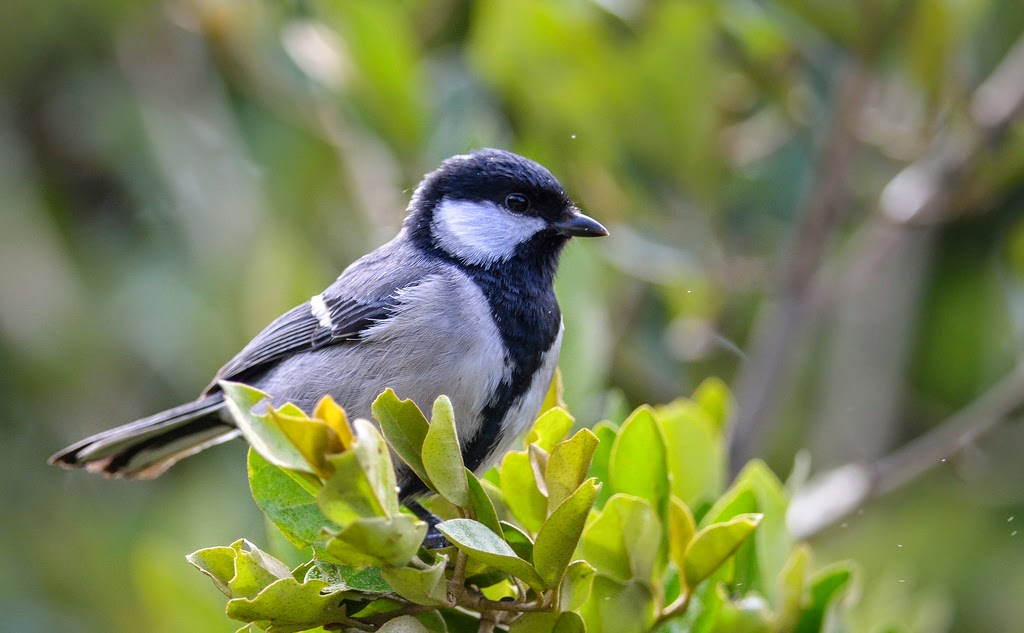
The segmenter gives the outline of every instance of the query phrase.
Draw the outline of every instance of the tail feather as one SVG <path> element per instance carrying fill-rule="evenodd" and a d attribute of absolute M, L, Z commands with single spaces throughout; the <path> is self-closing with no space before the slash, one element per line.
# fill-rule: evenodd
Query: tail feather
<path fill-rule="evenodd" d="M 68 468 L 82 468 L 116 478 L 151 478 L 157 476 L 177 461 L 211 446 L 228 440 L 238 435 L 237 428 L 221 419 L 220 411 L 224 406 L 223 395 L 216 393 L 191 403 L 185 404 L 116 428 L 108 430 L 82 440 L 64 449 L 51 457 L 49 462 Z"/>

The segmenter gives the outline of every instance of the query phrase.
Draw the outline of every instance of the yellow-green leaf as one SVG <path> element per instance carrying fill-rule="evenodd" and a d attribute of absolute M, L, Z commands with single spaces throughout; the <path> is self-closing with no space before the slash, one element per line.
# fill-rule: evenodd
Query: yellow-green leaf
<path fill-rule="evenodd" d="M 669 493 L 669 480 L 666 458 L 665 442 L 655 418 L 654 410 L 645 406 L 637 409 L 624 423 L 612 448 L 609 467 L 610 482 L 615 492 L 638 496 L 648 500 L 659 514 L 666 512 Z"/>
<path fill-rule="evenodd" d="M 670 560 L 675 564 L 677 569 L 681 571 L 684 567 L 685 553 L 687 547 L 692 540 L 696 531 L 695 520 L 689 508 L 677 498 L 673 496 L 670 501 L 669 526 L 669 548 Z"/>
<path fill-rule="evenodd" d="M 435 564 L 423 569 L 419 569 L 411 567 L 386 567 L 381 569 L 382 576 L 395 591 L 404 598 L 417 604 L 426 605 L 443 605 L 447 603 L 447 587 L 444 575 L 447 557 L 443 555 Z"/>
<path fill-rule="evenodd" d="M 686 550 L 683 569 L 685 581 L 692 589 L 709 576 L 732 556 L 735 551 L 750 537 L 763 516 L 759 514 L 743 514 L 723 523 L 716 523 L 708 526 L 696 533 Z"/>
<path fill-rule="evenodd" d="M 545 451 L 550 451 L 556 444 L 564 439 L 571 429 L 574 423 L 573 417 L 563 408 L 555 408 L 547 411 L 538 418 L 526 438 L 526 445 L 536 444 Z"/>
<path fill-rule="evenodd" d="M 546 517 L 547 499 L 538 488 L 528 453 L 524 451 L 509 452 L 502 461 L 500 471 L 500 485 L 507 506 L 512 513 L 526 529 L 534 533 L 539 529 Z"/>
<path fill-rule="evenodd" d="M 575 550 L 600 487 L 596 480 L 590 479 L 584 483 L 555 509 L 541 527 L 534 544 L 533 559 L 535 567 L 549 588 L 558 586 Z"/>
<path fill-rule="evenodd" d="M 423 442 L 422 457 L 426 473 L 438 493 L 453 504 L 460 507 L 468 507 L 470 503 L 468 484 L 455 424 L 453 408 L 448 396 L 440 396 L 434 402 L 430 424 Z"/>
<path fill-rule="evenodd" d="M 594 451 L 598 444 L 597 436 L 587 429 L 582 429 L 569 439 L 558 443 L 553 448 L 548 458 L 545 471 L 545 478 L 548 496 L 548 513 L 550 513 L 580 486 L 586 478 Z"/>
<path fill-rule="evenodd" d="M 377 397 L 371 408 L 373 415 L 380 423 L 381 431 L 394 451 L 425 484 L 431 486 L 421 456 L 423 443 L 429 428 L 428 422 L 416 404 L 410 399 L 400 400 L 390 387 Z"/>
<path fill-rule="evenodd" d="M 392 517 L 363 518 L 349 523 L 339 532 L 331 535 L 323 550 L 337 563 L 355 567 L 373 566 L 377 567 L 406 565 L 416 553 L 427 532 L 427 525 L 412 515 L 398 514 Z"/>

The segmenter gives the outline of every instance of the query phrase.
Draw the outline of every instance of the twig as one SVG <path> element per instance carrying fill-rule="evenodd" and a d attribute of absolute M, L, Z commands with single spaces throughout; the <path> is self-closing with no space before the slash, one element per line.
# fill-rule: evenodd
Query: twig
<path fill-rule="evenodd" d="M 809 538 L 846 517 L 869 500 L 896 490 L 937 466 L 998 426 L 1024 405 L 1024 362 L 969 405 L 950 417 L 934 430 L 921 436 L 872 464 L 848 464 L 819 475 L 794 495 L 787 517 L 790 532 L 797 538 Z"/>
<path fill-rule="evenodd" d="M 688 608 L 693 592 L 690 588 L 684 588 L 682 593 L 669 605 L 662 609 L 655 621 L 655 628 L 666 621 L 684 614 Z"/>

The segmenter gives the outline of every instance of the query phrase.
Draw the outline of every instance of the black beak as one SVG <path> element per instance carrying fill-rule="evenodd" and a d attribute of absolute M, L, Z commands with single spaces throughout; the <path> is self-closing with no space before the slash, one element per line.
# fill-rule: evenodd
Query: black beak
<path fill-rule="evenodd" d="M 555 222 L 553 226 L 564 235 L 574 237 L 598 237 L 610 235 L 608 230 L 598 222 L 588 216 L 583 214 L 576 210 L 566 218 Z"/>

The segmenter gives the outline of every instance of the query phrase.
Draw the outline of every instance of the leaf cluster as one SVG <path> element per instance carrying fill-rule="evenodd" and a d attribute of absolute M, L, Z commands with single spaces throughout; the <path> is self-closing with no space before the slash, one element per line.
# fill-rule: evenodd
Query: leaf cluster
<path fill-rule="evenodd" d="M 729 393 L 720 381 L 705 382 L 693 396 L 660 408 L 640 407 L 619 426 L 608 422 L 572 433 L 575 421 L 558 401 L 556 381 L 543 412 L 526 438 L 526 449 L 509 453 L 496 468 L 479 478 L 464 466 L 451 403 L 444 395 L 433 403 L 429 421 L 416 405 L 387 389 L 372 405 L 377 424 L 348 417 L 328 396 L 308 416 L 291 404 L 277 409 L 266 404 L 266 394 L 242 384 L 223 384 L 232 414 L 250 444 L 249 477 L 254 500 L 289 542 L 310 553 L 309 560 L 292 569 L 246 540 L 198 551 L 187 557 L 228 596 L 227 615 L 247 624 L 240 630 L 276 633 L 313 630 L 416 631 L 491 631 L 497 628 L 515 633 L 685 631 L 818 632 L 851 581 L 850 567 L 838 566 L 811 573 L 809 549 L 792 543 L 784 524 L 787 499 L 780 481 L 762 464 L 754 461 L 725 491 L 722 432 L 730 407 Z M 445 548 L 422 548 L 429 526 L 399 504 L 393 457 L 400 459 L 436 494 L 423 501 L 441 520 L 435 527 L 448 540 Z"/>

